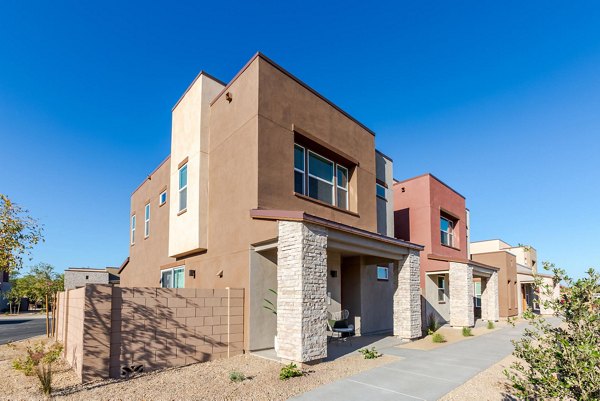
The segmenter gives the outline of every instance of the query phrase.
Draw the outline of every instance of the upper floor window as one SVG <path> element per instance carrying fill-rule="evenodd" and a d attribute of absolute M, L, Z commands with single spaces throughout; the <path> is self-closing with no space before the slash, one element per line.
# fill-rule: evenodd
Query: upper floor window
<path fill-rule="evenodd" d="M 187 162 L 179 170 L 179 212 L 186 210 L 187 206 Z"/>
<path fill-rule="evenodd" d="M 159 205 L 161 206 L 165 204 L 167 199 L 167 192 L 165 189 L 159 196 Z"/>
<path fill-rule="evenodd" d="M 131 216 L 131 231 L 130 238 L 132 246 L 135 242 L 135 236 L 136 222 L 136 218 L 135 214 Z"/>
<path fill-rule="evenodd" d="M 348 209 L 348 182 L 349 176 L 348 169 L 312 151 L 306 149 L 299 145 L 295 144 L 294 149 L 294 190 L 296 192 L 344 209 Z"/>
<path fill-rule="evenodd" d="M 180 267 L 178 268 L 174 268 L 161 271 L 161 288 L 184 288 L 184 267 Z"/>
<path fill-rule="evenodd" d="M 150 205 L 149 203 L 145 205 L 144 224 L 144 232 L 145 238 L 149 237 L 150 221 Z"/>
<path fill-rule="evenodd" d="M 376 196 L 377 196 L 383 199 L 386 199 L 386 188 L 382 185 L 377 183 L 376 186 Z"/>
<path fill-rule="evenodd" d="M 440 216 L 440 224 L 441 244 L 452 247 L 454 246 L 454 222 L 446 217 Z"/>

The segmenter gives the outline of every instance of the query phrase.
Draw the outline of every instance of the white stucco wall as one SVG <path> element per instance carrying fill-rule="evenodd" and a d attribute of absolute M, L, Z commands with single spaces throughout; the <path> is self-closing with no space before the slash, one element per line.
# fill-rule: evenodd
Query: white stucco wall
<path fill-rule="evenodd" d="M 208 200 L 208 184 L 207 180 L 208 166 L 208 140 L 210 101 L 224 88 L 221 84 L 201 74 L 192 84 L 172 112 L 171 175 L 170 179 L 169 226 L 169 256 L 179 255 L 202 248 L 206 248 L 206 220 Z M 187 212 L 179 214 L 179 166 L 187 157 Z"/>

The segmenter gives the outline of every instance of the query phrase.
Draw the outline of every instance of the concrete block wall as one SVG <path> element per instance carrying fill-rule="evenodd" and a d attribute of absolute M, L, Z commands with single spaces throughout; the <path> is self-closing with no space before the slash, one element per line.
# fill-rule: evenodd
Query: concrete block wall
<path fill-rule="evenodd" d="M 63 354 L 65 359 L 73 368 L 80 378 L 83 374 L 83 366 L 84 348 L 83 344 L 85 297 L 85 287 L 80 289 L 72 290 L 59 293 L 58 298 L 58 306 L 59 308 L 57 316 L 58 323 L 57 328 L 57 340 L 64 344 L 64 348 Z"/>
<path fill-rule="evenodd" d="M 140 288 L 123 288 L 106 285 L 89 285 L 84 288 L 68 292 L 81 291 L 81 331 L 74 330 L 63 317 L 64 313 L 73 314 L 71 306 L 59 301 L 58 339 L 64 342 L 69 351 L 76 343 L 82 354 L 78 367 L 70 362 L 84 382 L 101 379 L 122 377 L 124 369 L 142 366 L 144 371 L 185 365 L 244 353 L 243 336 L 244 329 L 243 322 L 244 289 L 168 289 L 144 287 Z"/>

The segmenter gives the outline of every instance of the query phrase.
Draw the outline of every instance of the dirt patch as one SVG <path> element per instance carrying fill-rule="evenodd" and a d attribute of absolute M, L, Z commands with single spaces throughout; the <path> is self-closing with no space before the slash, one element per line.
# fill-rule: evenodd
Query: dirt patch
<path fill-rule="evenodd" d="M 358 354 L 304 368 L 307 375 L 285 381 L 279 380 L 280 363 L 251 355 L 245 355 L 145 374 L 126 380 L 119 381 L 115 380 L 97 382 L 85 385 L 77 384 L 76 375 L 61 362 L 56 368 L 53 399 L 64 400 L 284 400 L 335 380 L 395 361 L 397 357 L 386 355 L 373 360 L 366 360 Z M 22 341 L 10 346 L 0 346 L 0 375 L 6 383 L 0 395 L 0 399 L 42 399 L 36 377 L 26 377 L 20 372 L 13 371 L 11 361 L 18 356 L 24 354 L 28 341 Z M 240 383 L 233 383 L 228 379 L 231 371 L 239 371 L 250 378 Z"/>
<path fill-rule="evenodd" d="M 510 355 L 484 371 L 478 374 L 440 399 L 439 401 L 467 401 L 471 400 L 484 401 L 498 401 L 517 400 L 513 397 L 509 393 L 510 386 L 508 381 L 502 372 L 518 359 L 512 355 Z"/>

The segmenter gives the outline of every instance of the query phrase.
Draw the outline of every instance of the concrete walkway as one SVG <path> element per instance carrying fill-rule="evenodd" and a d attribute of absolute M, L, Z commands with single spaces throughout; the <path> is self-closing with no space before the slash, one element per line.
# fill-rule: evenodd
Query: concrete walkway
<path fill-rule="evenodd" d="M 510 354 L 513 349 L 512 340 L 520 337 L 527 323 L 521 323 L 514 327 L 510 326 L 482 335 L 432 350 L 426 351 L 406 349 L 393 347 L 378 350 L 385 354 L 399 356 L 403 359 L 323 386 L 292 399 L 299 400 L 326 400 L 330 401 L 371 400 L 436 400 Z"/>

